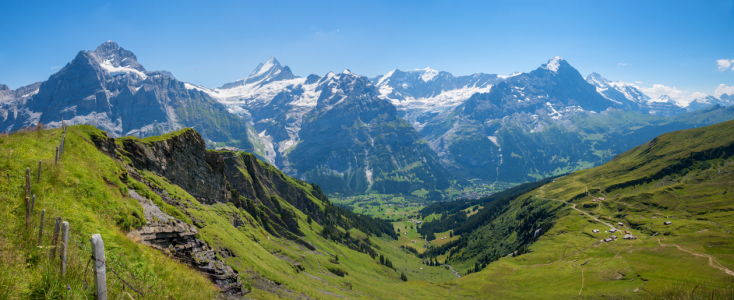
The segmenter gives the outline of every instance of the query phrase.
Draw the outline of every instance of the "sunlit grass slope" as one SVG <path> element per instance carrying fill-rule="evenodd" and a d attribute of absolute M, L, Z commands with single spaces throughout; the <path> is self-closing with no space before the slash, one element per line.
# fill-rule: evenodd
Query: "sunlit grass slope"
<path fill-rule="evenodd" d="M 487 298 L 615 298 L 724 299 L 731 299 L 734 276 L 734 240 L 730 230 L 734 225 L 734 120 L 716 125 L 665 134 L 620 155 L 608 163 L 592 169 L 575 172 L 518 198 L 515 203 L 525 202 L 556 203 L 564 206 L 556 215 L 552 228 L 529 247 L 532 252 L 518 256 L 501 258 L 481 271 L 444 284 L 460 295 Z M 614 233 L 619 239 L 607 243 L 600 240 L 613 236 L 603 222 L 621 230 Z M 624 231 L 630 231 L 637 239 L 623 240 Z M 591 233 L 598 228 L 600 233 Z"/>
<path fill-rule="evenodd" d="M 55 167 L 54 162 L 55 149 L 62 139 L 62 131 L 58 129 L 39 132 L 20 132 L 0 137 L 0 167 L 2 171 L 0 178 L 0 217 L 3 221 L 0 232 L 0 298 L 71 299 L 94 298 L 84 286 L 93 284 L 91 272 L 87 265 L 90 255 L 87 249 L 92 234 L 100 233 L 104 240 L 109 267 L 146 296 L 142 297 L 128 289 L 136 298 L 161 299 L 168 297 L 183 299 L 203 299 L 219 294 L 209 280 L 181 264 L 167 258 L 160 253 L 126 238 L 126 230 L 144 225 L 143 210 L 138 201 L 127 197 L 127 187 L 118 178 L 126 172 L 122 166 L 97 150 L 90 139 L 97 130 L 89 126 L 68 127 L 64 155 Z M 70 236 L 68 260 L 69 268 L 64 279 L 59 276 L 59 259 L 49 260 L 49 248 L 55 219 L 58 215 L 70 223 Z M 32 194 L 37 195 L 30 229 L 26 229 L 25 220 L 24 189 L 26 168 L 31 168 L 32 177 Z M 126 297 L 122 281 L 110 273 L 108 284 L 111 299 Z M 40 248 L 38 242 L 38 227 L 42 209 L 47 211 Z M 37 183 L 38 161 L 42 161 L 41 180 Z M 200 287 L 191 291 L 190 286 Z"/>
<path fill-rule="evenodd" d="M 230 203 L 202 204 L 184 190 L 153 172 L 138 170 L 145 182 L 139 182 L 128 176 L 129 161 L 112 159 L 96 149 L 93 138 L 105 134 L 90 126 L 71 126 L 67 131 L 65 152 L 57 167 L 53 165 L 53 155 L 63 131 L 20 132 L 0 138 L 0 183 L 0 211 L 4 224 L 0 233 L 0 298 L 49 299 L 91 299 L 92 274 L 87 265 L 89 258 L 89 240 L 92 234 L 100 232 L 105 242 L 108 266 L 121 276 L 110 273 L 108 277 L 110 299 L 210 299 L 219 296 L 219 291 L 204 275 L 160 252 L 129 239 L 126 233 L 144 225 L 143 209 L 137 201 L 128 197 L 128 189 L 136 189 L 142 195 L 147 196 L 165 212 L 188 223 L 195 219 L 204 225 L 197 237 L 215 249 L 218 256 L 239 273 L 240 279 L 252 291 L 246 296 L 257 299 L 288 298 L 334 299 L 343 297 L 377 299 L 426 299 L 456 297 L 447 290 L 430 282 L 452 279 L 453 275 L 443 268 L 426 269 L 412 253 L 401 250 L 391 237 L 368 236 L 357 229 L 350 229 L 350 235 L 370 240 L 377 253 L 393 261 L 394 269 L 388 268 L 366 254 L 325 238 L 320 234 L 323 228 L 318 222 L 309 223 L 305 214 L 283 201 L 283 206 L 295 212 L 305 241 L 316 249 L 310 250 L 291 240 L 271 236 L 252 215 Z M 60 216 L 70 223 L 69 271 L 63 279 L 58 276 L 58 259 L 49 260 L 50 235 L 53 230 L 53 217 Z M 26 230 L 23 194 L 25 170 L 30 167 L 33 179 L 32 190 L 36 200 L 31 229 Z M 37 246 L 39 217 L 41 209 L 47 209 L 41 248 Z M 174 206 L 163 203 L 153 192 L 162 190 L 181 202 Z M 38 160 L 42 161 L 41 182 L 36 182 Z M 340 278 L 328 269 L 341 269 L 348 274 Z M 143 139 L 143 142 L 154 142 L 166 137 Z M 404 272 L 410 280 L 403 282 L 399 277 Z M 305 184 L 302 188 L 311 190 L 312 186 Z M 305 271 L 298 270 L 299 263 Z"/>

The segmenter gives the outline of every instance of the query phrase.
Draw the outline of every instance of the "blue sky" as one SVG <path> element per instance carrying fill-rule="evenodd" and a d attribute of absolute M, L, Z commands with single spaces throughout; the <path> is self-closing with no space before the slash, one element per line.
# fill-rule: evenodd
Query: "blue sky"
<path fill-rule="evenodd" d="M 72 4 L 56 2 L 5 1 L 0 26 L 0 82 L 13 88 L 43 80 L 73 59 L 78 51 L 94 49 L 106 40 L 112 40 L 135 53 L 147 70 L 169 70 L 180 80 L 211 87 L 246 77 L 257 64 L 273 56 L 300 76 L 350 69 L 354 73 L 373 76 L 395 69 L 407 70 L 427 67 L 462 75 L 479 72 L 503 74 L 532 70 L 557 55 L 565 58 L 585 76 L 595 71 L 609 79 L 636 83 L 650 93 L 680 93 L 678 97 L 690 97 L 694 91 L 712 94 L 722 84 L 734 91 L 734 7 L 734 1 L 342 1 L 222 1 L 212 2 L 116 1 L 76 1 Z"/>

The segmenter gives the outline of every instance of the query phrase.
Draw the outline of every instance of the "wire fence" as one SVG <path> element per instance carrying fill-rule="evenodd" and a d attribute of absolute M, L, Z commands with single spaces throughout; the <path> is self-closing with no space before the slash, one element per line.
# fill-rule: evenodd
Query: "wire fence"
<path fill-rule="evenodd" d="M 110 272 L 118 278 L 124 287 L 128 288 L 135 292 L 141 296 L 144 296 L 145 294 L 120 276 L 116 269 L 119 265 L 115 267 L 107 263 L 107 259 L 103 260 L 97 259 L 93 256 L 94 251 L 90 248 L 85 245 L 74 238 L 71 240 L 81 248 L 87 251 L 90 255 L 88 260 L 87 267 L 92 261 L 96 261 L 100 263 L 105 266 L 105 271 Z M 88 285 L 85 278 L 83 278 L 84 284 L 86 288 Z M 88 274 L 86 267 L 83 274 Z M 137 280 L 137 279 L 133 277 L 133 280 Z"/>
<path fill-rule="evenodd" d="M 24 198 L 25 202 L 16 208 L 24 208 L 26 216 L 23 229 L 18 231 L 23 241 L 20 247 L 30 251 L 27 259 L 35 260 L 32 264 L 38 264 L 44 278 L 36 288 L 46 299 L 53 289 L 58 293 L 59 287 L 69 293 L 74 292 L 71 287 L 83 289 L 75 295 L 87 297 L 91 291 L 93 299 L 98 299 L 95 293 L 95 267 L 103 265 L 105 273 L 113 274 L 104 279 L 108 290 L 113 290 L 117 293 L 121 292 L 134 299 L 132 295 L 142 298 L 156 298 L 162 289 L 162 284 L 152 270 L 139 259 L 131 259 L 119 250 L 105 251 L 104 259 L 95 259 L 90 238 L 92 234 L 75 230 L 73 221 L 69 226 L 68 245 L 64 245 L 60 232 L 55 230 L 56 224 L 52 211 L 34 211 L 34 205 L 42 203 L 42 199 L 37 199 L 32 192 L 36 184 L 42 184 L 41 176 L 50 176 L 46 170 L 53 171 L 52 165 L 46 166 L 47 161 L 39 162 L 37 172 L 31 173 L 30 167 L 25 169 L 25 194 L 22 190 L 19 196 Z M 62 124 L 62 135 L 51 162 L 63 168 L 60 162 L 65 151 L 66 125 Z M 168 256 L 190 264 L 196 264 L 196 262 L 186 257 L 174 253 Z M 61 249 L 66 249 L 67 257 L 63 257 Z M 8 184 L 12 175 L 7 171 Z M 32 293 L 31 298 L 39 298 Z M 44 127 L 39 127 L 38 132 L 42 131 Z M 8 157 L 12 156 L 12 148 Z M 68 295 L 60 297 L 66 299 Z"/>

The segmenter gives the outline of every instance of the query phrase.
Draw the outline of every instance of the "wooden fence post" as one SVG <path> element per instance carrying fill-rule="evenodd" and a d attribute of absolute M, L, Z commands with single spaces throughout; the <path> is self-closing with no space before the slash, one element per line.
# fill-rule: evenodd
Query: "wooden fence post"
<path fill-rule="evenodd" d="M 92 250 L 94 266 L 93 269 L 94 272 L 95 292 L 96 299 L 101 300 L 107 300 L 106 279 L 105 254 L 104 253 L 104 244 L 100 234 L 94 234 L 91 239 Z"/>
<path fill-rule="evenodd" d="M 67 262 L 68 247 L 69 229 L 69 224 L 66 220 L 62 224 L 62 232 L 61 253 L 60 257 L 61 261 L 61 277 L 63 278 L 66 272 Z"/>
<path fill-rule="evenodd" d="M 40 183 L 41 173 L 42 165 L 42 161 L 39 160 L 38 171 L 37 179 L 37 183 Z"/>
<path fill-rule="evenodd" d="M 44 223 L 46 209 L 43 209 L 41 215 L 41 217 L 39 231 L 38 245 L 41 245 L 42 240 Z"/>
<path fill-rule="evenodd" d="M 26 184 L 25 189 L 26 189 L 25 193 L 25 197 L 30 197 L 31 191 L 30 172 L 30 168 L 27 168 L 26 173 Z"/>
<path fill-rule="evenodd" d="M 26 215 L 25 214 L 26 228 L 27 230 L 30 229 L 30 208 L 31 210 L 30 204 L 30 200 L 27 196 L 25 199 L 25 203 Z"/>
<path fill-rule="evenodd" d="M 59 152 L 59 148 L 60 147 L 56 146 L 55 162 L 55 165 L 59 164 L 58 163 Z"/>
<path fill-rule="evenodd" d="M 63 157 L 65 143 L 65 134 L 64 132 L 62 139 L 60 147 L 60 157 Z"/>
<path fill-rule="evenodd" d="M 52 240 L 52 245 L 50 253 L 50 257 L 53 261 L 54 255 L 55 257 L 55 252 L 58 241 L 62 218 L 61 217 L 57 217 L 55 221 L 55 226 L 53 235 Z"/>

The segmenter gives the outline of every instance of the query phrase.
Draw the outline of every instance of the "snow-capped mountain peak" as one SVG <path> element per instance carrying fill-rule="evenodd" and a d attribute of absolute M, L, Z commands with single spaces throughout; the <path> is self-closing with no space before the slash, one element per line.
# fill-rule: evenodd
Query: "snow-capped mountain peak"
<path fill-rule="evenodd" d="M 290 80 L 298 77 L 293 75 L 289 67 L 287 66 L 283 67 L 276 58 L 272 57 L 266 62 L 258 64 L 258 65 L 250 74 L 247 78 L 224 84 L 220 89 L 227 89 L 254 83 L 262 85 L 275 81 Z"/>
<path fill-rule="evenodd" d="M 670 102 L 674 103 L 675 101 L 672 100 L 669 95 L 665 94 L 660 96 L 656 99 L 653 99 L 649 101 L 651 102 Z"/>
<path fill-rule="evenodd" d="M 273 57 L 271 57 L 266 63 L 262 63 L 257 66 L 250 75 L 250 77 L 256 77 L 266 73 L 274 69 L 277 71 L 281 70 L 282 68 L 279 62 Z"/>
<path fill-rule="evenodd" d="M 587 82 L 588 82 L 593 85 L 599 87 L 604 88 L 609 86 L 610 81 L 603 77 L 599 74 L 595 72 L 593 72 L 586 78 Z"/>
<path fill-rule="evenodd" d="M 586 77 L 586 82 L 596 87 L 597 92 L 606 98 L 620 105 L 625 108 L 642 112 L 648 112 L 649 110 L 645 107 L 650 98 L 639 90 L 637 86 L 633 84 L 620 81 L 611 81 L 605 78 L 598 73 L 594 72 Z"/>
<path fill-rule="evenodd" d="M 545 69 L 557 73 L 561 64 L 561 62 L 565 62 L 565 61 L 562 57 L 558 56 L 557 56 L 547 61 L 549 62 L 541 67 Z"/>
<path fill-rule="evenodd" d="M 144 80 L 147 77 L 145 68 L 138 62 L 136 56 L 130 51 L 126 50 L 113 41 L 110 40 L 98 46 L 94 51 L 88 51 L 89 56 L 100 65 L 99 66 L 111 76 L 130 74 L 131 76 L 138 77 Z"/>
<path fill-rule="evenodd" d="M 697 110 L 715 105 L 719 105 L 726 106 L 734 105 L 734 100 L 726 94 L 722 94 L 719 98 L 710 95 L 698 98 L 694 100 L 687 104 L 686 110 L 691 111 Z"/>
<path fill-rule="evenodd" d="M 427 82 L 431 80 L 436 76 L 437 76 L 439 72 L 435 70 L 430 68 L 431 67 L 427 67 L 424 69 L 418 69 L 415 71 L 421 71 L 422 75 L 421 74 L 421 79 L 425 82 Z"/>

